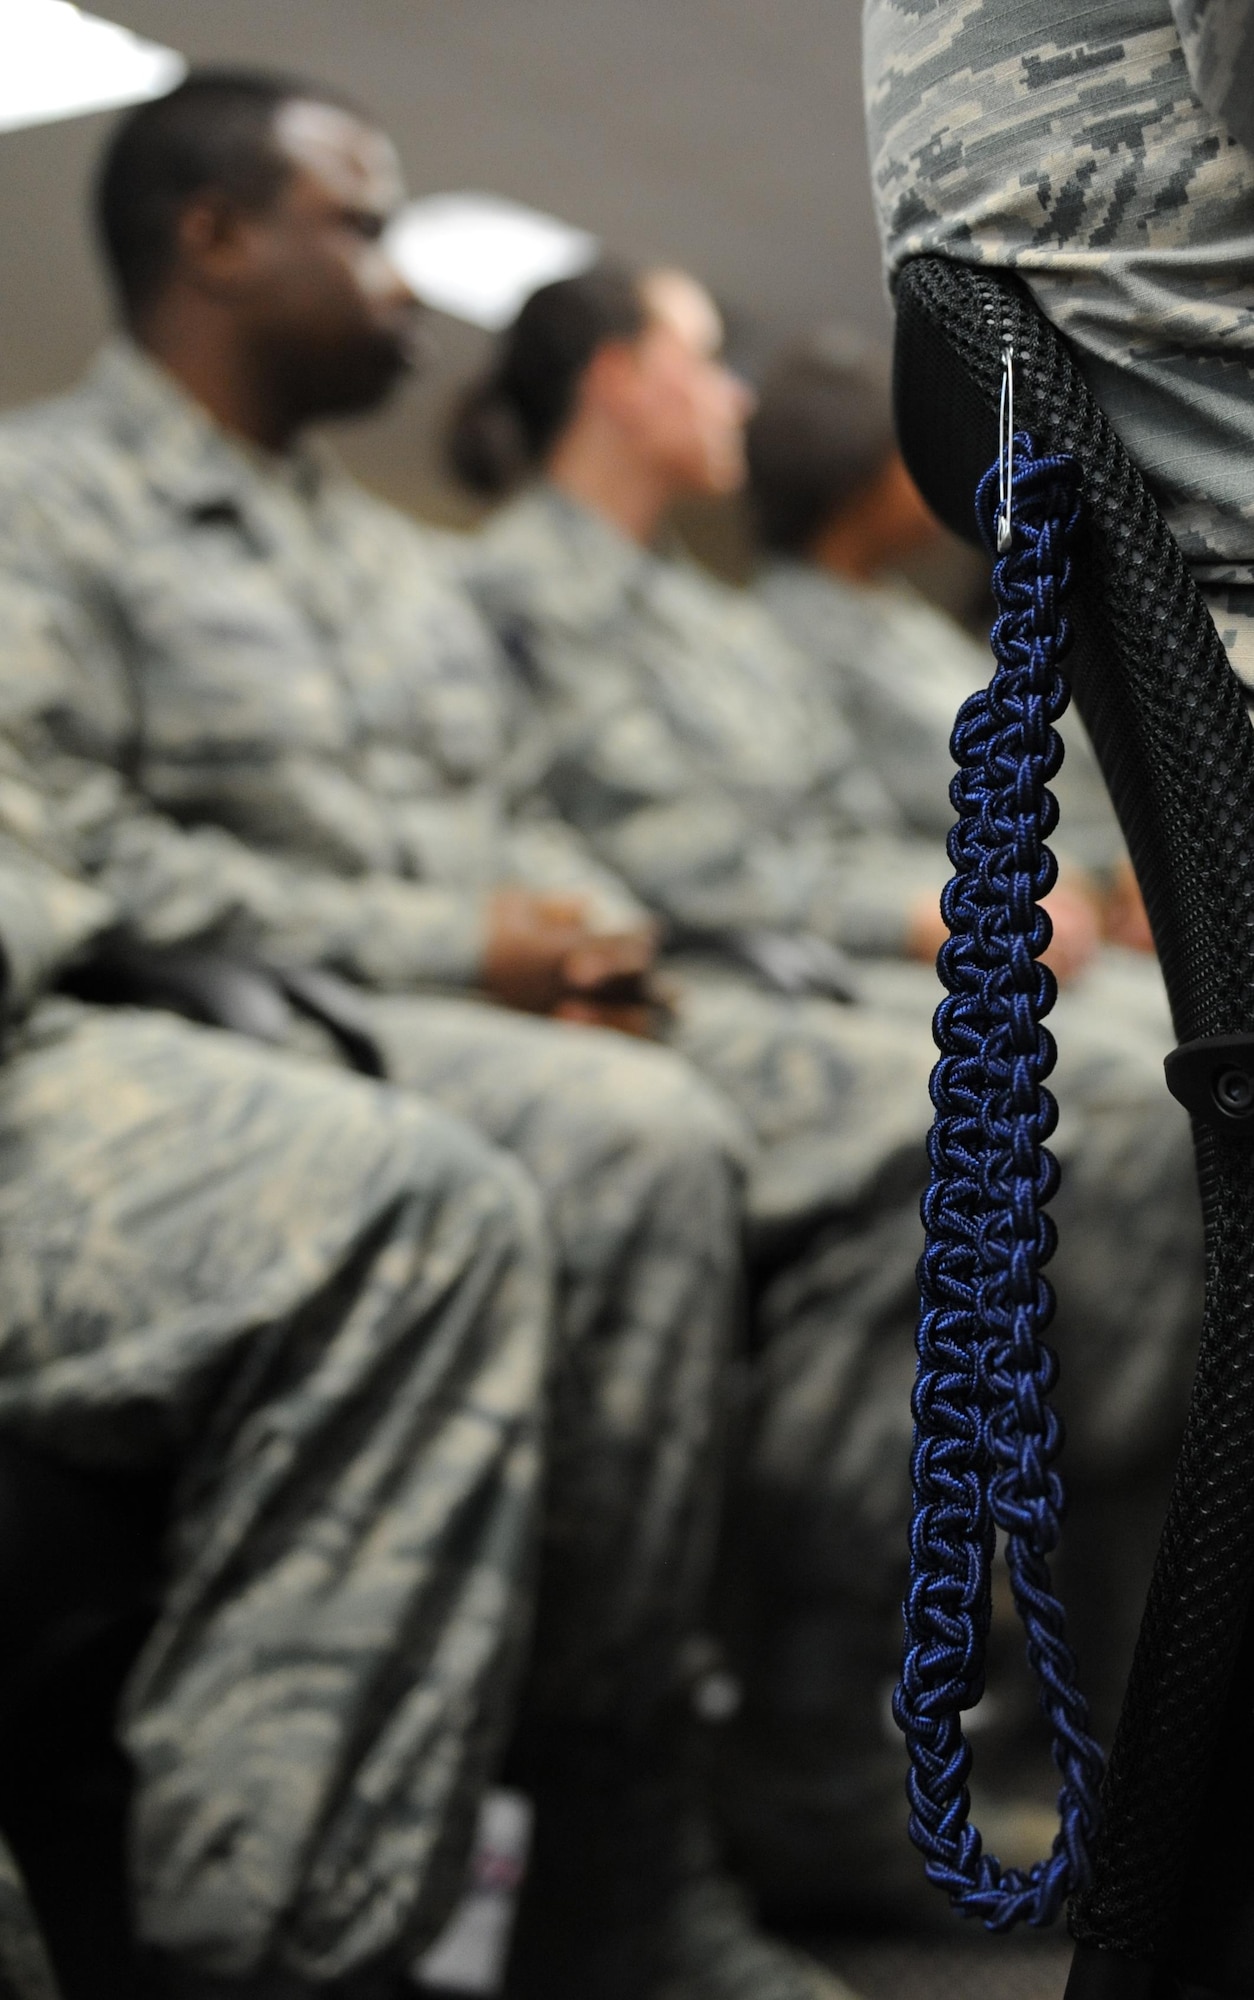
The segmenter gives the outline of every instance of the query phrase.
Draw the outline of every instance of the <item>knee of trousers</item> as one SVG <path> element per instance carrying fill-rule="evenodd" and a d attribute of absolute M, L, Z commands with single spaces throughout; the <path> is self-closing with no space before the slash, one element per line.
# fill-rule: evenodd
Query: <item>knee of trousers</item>
<path fill-rule="evenodd" d="M 407 1172 L 402 1168 L 402 1177 L 417 1194 L 437 1190 L 442 1205 L 457 1205 L 470 1220 L 486 1251 L 489 1244 L 527 1267 L 538 1283 L 552 1290 L 553 1252 L 545 1199 L 532 1174 L 520 1160 L 496 1145 L 460 1119 L 401 1092 L 388 1089 L 387 1095 L 408 1146 Z"/>
<path fill-rule="evenodd" d="M 682 1057 L 666 1049 L 623 1041 L 592 1075 L 584 1074 L 578 1087 L 578 1115 L 583 1128 L 581 1150 L 589 1172 L 602 1168 L 622 1175 L 644 1173 L 648 1181 L 718 1189 L 725 1199 L 738 1190 L 751 1158 L 752 1140 L 736 1109 Z"/>

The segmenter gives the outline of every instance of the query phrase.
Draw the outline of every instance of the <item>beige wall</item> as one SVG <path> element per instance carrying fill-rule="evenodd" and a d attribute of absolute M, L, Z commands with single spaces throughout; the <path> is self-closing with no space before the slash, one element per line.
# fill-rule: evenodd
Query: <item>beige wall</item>
<path fill-rule="evenodd" d="M 877 334 L 886 328 L 865 174 L 857 70 L 858 0 L 87 0 L 105 13 L 196 58 L 294 66 L 357 94 L 397 136 L 413 190 L 487 188 L 545 207 L 595 231 L 624 256 L 686 262 L 755 323 L 765 341 L 839 313 Z M 107 319 L 83 218 L 85 187 L 107 120 L 92 117 L 0 137 L 0 407 L 67 384 L 89 354 Z M 443 359 L 432 377 L 386 414 L 343 435 L 343 447 L 360 474 L 400 502 L 448 517 L 459 505 L 434 473 L 431 433 L 453 376 L 476 365 L 483 343 L 466 328 L 438 322 Z"/>

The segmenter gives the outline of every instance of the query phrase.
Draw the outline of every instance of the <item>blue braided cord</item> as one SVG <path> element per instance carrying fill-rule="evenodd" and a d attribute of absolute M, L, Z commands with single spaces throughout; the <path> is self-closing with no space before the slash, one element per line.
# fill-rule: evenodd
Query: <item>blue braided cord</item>
<path fill-rule="evenodd" d="M 1056 864 L 1045 842 L 1058 817 L 1047 783 L 1062 762 L 1062 745 L 1052 726 L 1070 698 L 1057 666 L 1071 642 L 1065 615 L 1079 511 L 1076 463 L 1065 457 L 1038 457 L 1027 434 L 1015 433 L 1013 544 L 995 567 L 994 677 L 959 710 L 951 745 L 958 769 L 949 794 L 959 816 L 947 843 L 954 872 L 941 899 L 950 936 L 937 956 L 947 994 L 936 1011 L 930 1184 L 921 1207 L 927 1236 L 920 1271 L 910 1581 L 905 1605 L 906 1649 L 893 1709 L 910 1753 L 910 1834 L 956 1909 L 1002 1931 L 1021 1921 L 1044 1926 L 1088 1879 L 1101 1767 L 1047 1564 L 1058 1539 L 1064 1488 L 1053 1465 L 1061 1444 L 1060 1423 L 1048 1403 L 1057 1364 L 1043 1337 L 1055 1305 L 1043 1268 L 1055 1248 L 1055 1227 L 1043 1210 L 1058 1185 L 1058 1166 L 1045 1145 L 1056 1124 L 1056 1104 L 1043 1083 L 1055 1064 L 1055 1043 L 1042 1022 L 1057 997 L 1053 974 L 1039 961 L 1052 930 L 1040 903 L 1056 881 Z M 999 1530 L 1060 1777 L 1060 1827 L 1049 1856 L 1028 1869 L 1000 1867 L 968 1820 L 970 1755 L 960 1718 L 983 1694 L 995 1534 Z M 980 482 L 976 510 L 989 550 L 994 548 L 997 466 Z"/>

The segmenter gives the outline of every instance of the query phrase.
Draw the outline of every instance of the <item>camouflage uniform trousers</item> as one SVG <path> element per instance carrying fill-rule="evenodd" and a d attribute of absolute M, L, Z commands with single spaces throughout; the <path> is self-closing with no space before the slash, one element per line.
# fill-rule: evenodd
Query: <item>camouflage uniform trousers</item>
<path fill-rule="evenodd" d="M 163 1611 L 129 1686 L 123 1736 L 138 1771 L 133 1860 L 141 1934 L 212 1975 L 336 1978 L 375 1963 L 403 1965 L 439 1927 L 457 1890 L 477 1802 L 516 1709 L 530 1619 L 546 1378 L 567 1433 L 551 1475 L 536 1698 L 570 1709 L 642 1702 L 683 1596 L 668 1567 L 694 1576 L 697 1559 L 673 1538 L 701 1535 L 712 1387 L 728 1319 L 736 1175 L 660 1055 L 679 1130 L 654 1143 L 642 1087 L 614 1124 L 606 1090 L 588 1110 L 639 1201 L 562 1272 L 561 1351 L 553 1355 L 549 1239 L 534 1184 L 516 1164 L 416 1096 L 153 1015 L 95 1014 L 58 1001 L 40 1010 L 0 1075 L 0 1232 L 4 1289 L 0 1422 L 77 1462 L 179 1468 Z M 579 1219 L 600 1221 L 591 1195 Z"/>
<path fill-rule="evenodd" d="M 56 1983 L 19 1869 L 6 1842 L 0 1837 L 0 2000 L 58 2000 Z"/>
<path fill-rule="evenodd" d="M 922 1878 L 904 1834 L 902 1752 L 885 1703 L 898 1664 L 909 1501 L 908 1476 L 924 1136 L 930 1116 L 925 1077 L 935 1054 L 927 1027 L 940 990 L 929 968 L 884 962 L 859 966 L 864 995 L 858 1008 L 779 1000 L 711 979 L 676 1038 L 716 1079 L 768 1142 L 749 1189 L 750 1218 L 767 1222 L 746 1435 L 737 1457 L 724 1551 L 722 1611 L 748 1696 L 722 1756 L 721 1793 L 742 1859 L 763 1890 L 780 1903 L 890 1903 Z M 1086 1557 L 1105 1534 L 1112 1511 L 1169 1465 L 1189 1378 L 1201 1299 L 1201 1236 L 1187 1119 L 1164 1089 L 1161 1059 L 1172 1038 L 1156 965 L 1112 950 L 1056 1006 L 1059 1190 L 1053 1205 L 1061 1245 L 1051 1271 L 1059 1303 L 1051 1338 L 1060 1355 L 1075 1543 Z M 1113 1598 L 1089 1572 L 1070 1579 L 1103 1726 L 1108 1724 L 1124 1663 Z M 781 1211 L 786 1190 L 799 1201 L 807 1183 L 813 1195 L 845 1194 L 791 1241 Z M 1139 1573 L 1119 1580 L 1130 1621 L 1138 1610 Z"/>
<path fill-rule="evenodd" d="M 741 1263 L 741 1176 L 750 1141 L 732 1111 L 674 1053 L 607 1031 L 540 1019 L 463 997 L 374 995 L 367 1004 L 389 1078 L 426 1096 L 519 1158 L 541 1190 L 557 1266 L 558 1324 L 541 1602 L 544 1647 L 536 1652 L 524 1702 L 529 1719 L 640 1725 L 674 1677 L 677 1638 L 690 1628 L 711 1557 L 716 1524 L 723 1379 L 737 1317 Z"/>
<path fill-rule="evenodd" d="M 767 1347 L 735 1374 L 743 1395 L 732 1448 L 733 1521 L 719 1567 L 741 1587 L 749 1644 L 731 1634 L 739 1664 L 769 1640 L 768 1621 L 795 1622 L 796 1601 L 778 1592 L 769 1607 L 744 1572 L 751 1555 L 762 1579 L 783 1568 L 795 1573 L 789 1543 L 801 1532 L 810 1547 L 827 1521 L 823 1449 L 789 1470 L 787 1511 L 758 1512 L 771 1498 L 752 1435 L 779 1423 L 795 1430 L 798 1395 L 822 1448 L 878 1422 L 892 1457 L 867 1468 L 842 1462 L 840 1544 L 877 1608 L 874 1644 L 862 1643 L 868 1686 L 875 1690 L 893 1664 L 878 1607 L 899 1590 L 900 1535 L 863 1531 L 876 1479 L 890 1493 L 892 1530 L 902 1521 L 908 1461 L 908 1379 L 931 1054 L 925 1023 L 900 1006 L 837 1007 L 824 999 L 786 1000 L 696 957 L 673 961 L 665 968 L 675 1001 L 667 1051 L 462 1000 L 371 997 L 371 1019 L 390 1077 L 418 1088 L 517 1153 L 543 1187 L 579 1351 L 594 1367 L 604 1339 L 586 1330 L 605 1320 L 604 1274 L 615 1274 L 614 1317 L 629 1323 L 642 1306 L 656 1311 L 657 1287 L 681 1286 L 675 1301 L 689 1321 L 700 1302 L 687 1296 L 691 1255 L 683 1251 L 694 1222 L 691 1196 L 681 1195 L 671 1174 L 658 1185 L 660 1240 L 670 1230 L 679 1254 L 669 1275 L 663 1264 L 646 1274 L 653 1299 L 633 1301 L 613 1245 L 640 1204 L 629 1192 L 649 1153 L 623 1152 L 622 1119 L 632 1113 L 649 1065 L 671 1074 L 675 1138 L 702 1101 L 694 1069 L 736 1110 L 750 1142 L 746 1234 L 758 1283 L 756 1326 Z M 629 1471 L 611 1456 L 582 1476 L 567 1466 L 566 1485 L 594 1521 Z M 599 1531 L 587 1536 L 583 1589 L 567 1598 L 570 1615 L 597 1597 L 620 1566 L 612 1541 Z M 563 1713 L 559 1690 L 552 1686 L 554 1632 L 565 1630 L 562 1606 L 545 1623 L 548 1656 L 536 1656 L 539 1705 L 550 1717 Z M 858 1594 L 836 1586 L 824 1602 L 842 1631 L 867 1623 Z M 756 1818 L 763 1773 L 732 1787 L 732 1825 Z M 674 1505 L 664 1493 L 655 1502 L 660 1528 L 648 1536 L 663 1569 L 667 1545 L 684 1539 L 668 1524 Z M 585 1428 L 563 1422 L 559 1404 L 553 1446 L 560 1462 Z M 867 1274 L 884 1268 L 878 1314 L 867 1309 Z M 643 1099 L 654 1146 L 660 1124 L 656 1090 Z M 773 1742 L 766 1752 L 766 1780 L 772 1788 L 780 1777 Z M 863 1704 L 862 1682 L 825 1692 Z M 569 1379 L 587 1394 L 603 1393 L 583 1371 Z M 893 1821 L 900 1822 L 900 1786 L 893 1771 Z M 851 1355 L 842 1373 L 828 1364 L 833 1351 Z M 550 1509 L 550 1535 L 564 1533 L 561 1514 Z M 705 1394 L 699 1378 L 678 1400 Z M 831 1254 L 835 1234 L 845 1247 L 845 1262 Z M 703 1368 L 699 1345 L 685 1369 Z M 879 1388 L 886 1377 L 891 1391 L 887 1412 Z M 564 1716 L 579 1719 L 568 1693 Z"/>

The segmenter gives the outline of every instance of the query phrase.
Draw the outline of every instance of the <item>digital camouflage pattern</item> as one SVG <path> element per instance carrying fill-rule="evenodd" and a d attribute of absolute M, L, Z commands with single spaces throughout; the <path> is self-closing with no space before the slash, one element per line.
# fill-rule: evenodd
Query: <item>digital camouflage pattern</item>
<path fill-rule="evenodd" d="M 12 833 L 70 881 L 43 933 L 17 891 L 0 890 L 31 985 L 49 974 L 62 942 L 111 921 L 158 942 L 191 938 L 338 967 L 393 994 L 378 1006 L 397 1086 L 423 1082 L 530 1163 L 535 1179 L 404 1087 L 381 1088 L 158 1018 L 38 1006 L 0 1077 L 0 1232 L 7 1250 L 0 1418 L 78 1455 L 194 1458 L 166 1613 L 134 1679 L 127 1739 L 139 1766 L 135 1869 L 143 1935 L 206 1972 L 335 1975 L 414 1949 L 447 1911 L 484 1779 L 513 1706 L 533 1554 L 540 1384 L 550 1346 L 552 1415 L 534 1669 L 525 1714 L 637 1730 L 671 1691 L 712 1535 L 718 1388 L 735 1315 L 741 1134 L 735 1119 L 670 1052 L 411 989 L 465 984 L 477 966 L 484 891 L 502 874 L 548 884 L 577 878 L 603 909 L 636 910 L 555 820 L 508 824 L 493 642 L 400 518 L 306 467 L 270 474 L 234 449 L 138 356 L 119 352 L 73 407 L 15 423 L 0 445 L 0 723 L 6 763 L 0 810 Z M 555 1254 L 558 1310 L 551 1329 L 545 1266 Z"/>
<path fill-rule="evenodd" d="M 464 995 L 477 966 L 483 892 L 504 876 L 587 885 L 607 915 L 634 914 L 640 906 L 528 790 L 540 761 L 531 718 L 459 587 L 440 575 L 431 540 L 310 462 L 273 468 L 234 447 L 148 362 L 120 347 L 75 397 L 11 421 L 0 434 L 0 719 L 34 775 L 8 788 L 12 809 L 58 859 L 108 890 L 130 928 L 151 941 L 208 940 L 271 957 L 326 963 L 373 988 L 372 1021 L 395 1081 L 416 1086 L 520 1155 L 541 1186 L 556 1252 L 561 1307 L 554 1435 L 558 1481 L 548 1519 L 559 1554 L 545 1570 L 530 1712 L 640 1714 L 669 1668 L 706 1541 L 712 1482 L 702 1474 L 738 1237 L 735 1168 L 747 1162 L 752 1236 L 797 1271 L 816 1219 L 840 1212 L 856 1237 L 887 1215 L 899 1245 L 893 1330 L 908 1339 L 929 1050 L 920 1028 L 810 1000 L 780 1000 L 704 961 L 679 970 L 674 1052 L 505 1013 Z M 724 1087 L 731 1106 L 700 1085 L 681 1052 Z M 880 1524 L 864 1562 L 883 1563 Z"/>
<path fill-rule="evenodd" d="M 582 887 L 616 917 L 636 909 L 552 816 L 511 812 L 505 694 L 490 637 L 432 557 L 431 539 L 312 456 L 268 463 L 228 439 L 156 366 L 119 341 L 74 395 L 8 419 L 0 429 L 0 576 L 23 589 L 9 610 L 1 717 L 28 751 L 43 783 L 74 793 L 78 852 L 138 934 L 158 944 L 194 936 L 300 963 L 316 959 L 378 988 L 472 984 L 479 968 L 485 891 L 505 878 L 538 887 Z"/>
<path fill-rule="evenodd" d="M 910 846 L 892 800 L 859 758 L 848 730 L 831 702 L 816 699 L 803 663 L 753 601 L 685 565 L 640 548 L 599 517 L 541 485 L 501 511 L 477 539 L 466 567 L 471 589 L 539 697 L 552 740 L 545 777 L 547 793 L 606 863 L 680 931 L 699 935 L 752 926 L 811 931 L 853 951 L 897 950 L 917 896 L 940 891 L 944 866 L 931 845 Z"/>
<path fill-rule="evenodd" d="M 857 665 L 865 702 L 874 684 L 886 706 L 875 725 L 855 723 L 832 683 L 787 637 L 762 606 L 691 568 L 630 545 L 614 529 L 550 490 L 539 489 L 508 505 L 477 537 L 463 564 L 477 600 L 488 610 L 515 665 L 519 684 L 542 714 L 550 743 L 549 794 L 651 905 L 676 922 L 696 919 L 703 877 L 689 858 L 698 852 L 752 858 L 780 826 L 840 823 L 857 841 L 878 827 L 853 894 L 893 910 L 892 890 L 917 869 L 947 876 L 940 807 L 920 803 L 920 790 L 940 787 L 941 708 L 933 701 L 916 742 L 930 746 L 912 805 L 907 769 L 894 765 L 886 744 L 894 708 L 908 708 L 925 668 L 931 615 L 903 596 L 922 630 L 882 629 L 883 681 L 868 650 Z M 1195 1203 L 1191 1194 L 1187 1126 L 1162 1089 L 1161 1062 L 1170 1035 L 1161 980 L 1139 956 L 1111 952 L 1058 1000 L 1060 1148 L 1078 1161 L 1106 1122 L 1125 1133 L 1144 1120 L 1148 1159 L 1162 1153 L 1148 1135 L 1161 1132 L 1174 1161 L 1156 1203 L 1144 1181 L 1136 1192 L 1163 1244 L 1187 1272 L 1186 1296 L 1197 1279 Z M 939 993 L 932 969 L 883 953 L 899 932 L 883 927 L 879 953 L 856 960 L 861 1005 L 809 1000 L 808 1045 L 845 1046 L 851 1067 L 865 1062 L 858 1037 L 870 1023 L 886 1060 L 865 1098 L 850 1103 L 880 1134 L 890 1130 L 895 1099 L 885 1071 L 894 1059 L 911 1085 L 933 1056 L 928 1025 Z M 1126 1222 L 1110 1240 L 1101 1202 L 1074 1226 L 1116 1259 Z M 1192 1312 L 1176 1294 L 1160 1325 L 1165 1349 L 1192 1332 Z M 788 1103 L 788 1063 L 780 1060 L 749 1119 L 757 1130 L 772 1090 Z M 952 693 L 976 650 L 946 628 Z M 904 1152 L 888 1144 L 880 1155 L 881 1173 L 889 1181 Z M 836 1205 L 847 1211 L 876 1184 L 866 1177 Z M 674 822 L 674 885 L 659 831 Z M 1139 1311 L 1125 1329 L 1130 1348 L 1142 1343 L 1145 1323 Z M 814 1089 L 795 1045 L 790 1059 Z M 872 855 L 888 857 L 884 878 L 877 875 Z M 781 925 L 789 908 L 783 900 L 771 906 Z M 818 773 L 832 773 L 833 804 Z M 722 1038 L 732 1040 L 730 1003 Z M 676 1039 L 686 1047 L 683 1008 Z M 753 996 L 778 1011 L 776 996 Z"/>
<path fill-rule="evenodd" d="M 666 910 L 667 852 L 647 811 L 640 821 L 646 866 L 620 886 L 628 843 L 605 846 L 595 825 L 566 826 L 537 795 L 554 731 L 522 676 L 511 679 L 432 539 L 306 458 L 274 466 L 235 446 L 133 350 L 116 347 L 80 392 L 0 428 L 0 584 L 10 641 L 0 653 L 0 717 L 37 775 L 14 808 L 118 903 L 130 927 L 158 942 L 206 939 L 355 976 L 394 1082 L 415 1087 L 521 1157 L 543 1194 L 558 1275 L 557 1469 L 549 1535 L 579 1587 L 544 1586 L 532 1706 L 567 1719 L 640 1712 L 657 1696 L 705 1537 L 701 1470 L 729 1311 L 737 1163 L 745 1162 L 751 1242 L 760 1255 L 758 1315 L 779 1361 L 757 1373 L 762 1403 L 809 1407 L 814 1428 L 794 1464 L 823 1502 L 808 1511 L 779 1450 L 746 1448 L 754 1491 L 782 1485 L 776 1521 L 837 1521 L 837 1582 L 823 1575 L 823 1617 L 845 1628 L 869 1594 L 879 1608 L 898 1599 L 906 1482 L 907 1394 L 934 982 L 925 968 L 864 960 L 870 1004 L 851 1008 L 763 991 L 709 952 L 677 954 L 670 1050 L 510 1014 L 473 997 L 484 891 L 506 876 L 589 886 L 605 913 L 633 913 L 653 881 Z M 804 668 L 752 603 L 658 564 L 689 730 L 722 633 L 739 634 L 734 689 L 711 734 L 751 760 L 711 838 L 698 809 L 672 851 L 696 941 L 743 907 L 723 889 L 747 879 L 758 921 L 799 907 L 865 947 L 898 943 L 906 900 L 946 872 L 936 844 L 904 835 L 897 811 L 829 718 L 776 676 Z M 1164 1199 L 1145 1204 L 1153 1236 L 1153 1337 L 1136 1287 L 1111 1293 L 1110 1252 L 1145 1236 L 1077 1181 L 1075 1283 L 1064 1321 L 1138 1355 L 1128 1377 L 1156 1418 L 1193 1323 L 1193 1214 L 1169 1229 Z M 1157 1194 L 1187 1156 L 1156 1068 L 1127 1034 L 1102 1066 L 1071 1065 L 1069 1142 L 1082 1150 L 1092 1116 Z M 760 840 L 742 820 L 746 803 L 770 798 L 795 747 L 788 714 L 810 731 L 801 770 L 816 774 L 799 835 Z M 647 788 L 686 769 L 660 760 L 644 689 L 634 688 L 617 768 L 626 784 Z M 641 567 L 589 560 L 587 590 L 628 636 Z M 896 1612 L 874 1630 L 885 1677 L 897 1651 Z M 882 1804 L 901 1842 L 896 1768 Z M 507 646 L 526 669 L 519 627 L 501 624 Z M 855 1879 L 864 1829 L 846 1824 Z M 608 653 L 587 649 L 589 694 Z M 858 865 L 827 869 L 836 839 Z M 790 800 L 770 808 L 791 829 Z"/>
<path fill-rule="evenodd" d="M 864 1192 L 900 1147 L 918 1148 L 926 1125 L 925 1054 L 873 1020 L 847 1028 L 830 1009 L 783 1005 L 700 964 L 684 971 L 672 1041 L 734 1099 L 737 1121 L 667 1053 L 514 1018 L 463 998 L 476 981 L 485 893 L 505 879 L 585 890 L 605 922 L 640 918 L 642 904 L 540 794 L 547 739 L 435 540 L 310 458 L 274 466 L 232 443 L 135 349 L 116 345 L 77 393 L 0 426 L 0 568 L 10 638 L 0 658 L 0 717 L 40 778 L 24 810 L 36 825 L 54 800 L 76 864 L 116 899 L 131 930 L 152 943 L 206 940 L 273 959 L 328 965 L 374 989 L 395 1075 L 478 1121 L 491 1135 L 547 1133 L 543 1154 L 525 1154 L 545 1188 L 588 1182 L 589 1156 L 631 1104 L 635 1146 L 655 1113 L 666 1131 L 680 1102 L 692 1129 L 743 1155 L 757 1137 L 749 1201 L 763 1228 L 789 1225 Z M 844 897 L 863 927 L 895 925 L 886 881 L 861 885 L 850 871 Z M 552 1087 L 578 1047 L 581 1099 Z M 909 877 L 938 887 L 943 865 L 928 851 Z M 767 860 L 765 879 L 786 888 L 786 867 Z M 588 1094 L 592 1071 L 604 1078 L 601 1103 Z"/>
<path fill-rule="evenodd" d="M 129 1687 L 124 1737 L 138 1771 L 133 1863 L 141 1935 L 185 1963 L 219 1975 L 341 1977 L 378 1962 L 403 1966 L 440 1926 L 457 1891 L 481 1792 L 516 1713 L 540 1554 L 535 1666 L 522 1698 L 530 1727 L 557 1716 L 622 1729 L 642 1726 L 670 1691 L 711 1531 L 711 1452 L 734 1274 L 736 1173 L 695 1086 L 661 1050 L 624 1065 L 616 1099 L 594 1058 L 603 1038 L 571 1029 L 573 1093 L 597 1123 L 552 1221 L 575 1234 L 555 1346 L 549 1233 L 531 1177 L 463 1124 L 406 1092 L 158 1015 L 103 1011 L 33 995 L 11 1017 L 0 1100 L 0 1425 L 75 1463 L 178 1470 L 163 1610 Z M 40 817 L 38 855 L 8 835 L 0 859 L 0 927 L 17 910 L 15 958 L 44 978 L 116 915 L 101 894 L 56 871 L 54 848 L 71 846 L 77 799 L 42 795 L 10 749 L 0 807 L 10 826 Z M 560 1115 L 531 1104 L 537 1163 L 561 1143 Z"/>
<path fill-rule="evenodd" d="M 48 998 L 11 1026 L 0 1086 L 0 1424 L 75 1464 L 178 1469 L 163 1611 L 131 1685 L 124 1736 L 137 1766 L 136 1891 L 144 1935 L 220 1971 L 343 1970 L 431 1934 L 456 1890 L 479 1793 L 510 1716 L 527 1629 L 550 1327 L 549 1254 L 536 1194 L 518 1168 L 465 1128 L 403 1094 L 156 1015 L 98 1012 Z M 8 848 L 0 862 L 0 916 L 20 904 L 28 941 L 41 897 L 49 908 L 47 973 L 78 886 Z M 108 907 L 87 891 L 97 926 Z"/>
<path fill-rule="evenodd" d="M 130 1681 L 122 1734 L 137 1771 L 132 1863 L 140 1931 L 146 1940 L 217 1974 L 341 1975 L 430 1939 L 457 1891 L 478 1800 L 510 1720 L 528 1624 L 549 1321 L 547 1251 L 535 1195 L 513 1164 L 418 1100 L 156 1015 L 98 1014 L 56 1001 L 40 1008 L 0 1074 L 0 1225 L 5 1235 L 0 1422 L 75 1462 L 179 1468 L 161 1617 Z"/>
<path fill-rule="evenodd" d="M 23 813 L 73 866 L 112 896 L 129 931 L 151 943 L 202 942 L 347 973 L 377 995 L 375 1029 L 395 1083 L 420 1090 L 522 1157 L 543 1191 L 557 1254 L 563 1349 L 579 1356 L 580 1393 L 594 1403 L 610 1391 L 597 1376 L 633 1355 L 656 1434 L 670 1440 L 649 1487 L 634 1442 L 620 1459 L 602 1437 L 594 1467 L 604 1497 L 583 1491 L 579 1536 L 591 1547 L 602 1515 L 620 1532 L 623 1487 L 634 1482 L 633 1529 L 653 1568 L 629 1583 L 651 1607 L 653 1644 L 636 1652 L 643 1687 L 655 1688 L 659 1646 L 671 1645 L 704 1531 L 692 1513 L 710 1440 L 711 1401 L 728 1332 L 739 1241 L 735 1199 L 748 1139 L 738 1119 L 674 1054 L 614 1035 L 521 1018 L 467 996 L 477 977 L 486 895 L 503 880 L 582 890 L 604 921 L 637 920 L 641 908 L 541 801 L 519 802 L 526 747 L 494 641 L 426 535 L 312 456 L 269 462 L 232 441 L 153 363 L 119 341 L 77 392 L 0 428 L 0 581 L 9 640 L 0 652 L 0 721 L 37 777 Z M 600 1549 L 587 1570 L 591 1597 L 626 1582 L 625 1562 Z M 560 1450 L 582 1450 L 583 1428 L 559 1421 Z"/>
<path fill-rule="evenodd" d="M 1254 34 L 1244 0 L 912 0 L 864 0 L 864 62 L 872 183 L 890 279 L 906 258 L 926 251 L 1019 271 L 1049 316 L 1075 344 L 1093 390 L 1154 489 L 1208 600 L 1237 671 L 1254 683 L 1254 502 L 1247 470 L 1254 447 L 1254 306 L 1249 287 L 1249 245 L 1254 227 Z"/>
<path fill-rule="evenodd" d="M 859 585 L 798 560 L 775 559 L 764 566 L 755 581 L 755 593 L 816 676 L 816 698 L 828 697 L 843 713 L 860 749 L 913 833 L 944 839 L 954 821 L 948 792 L 955 769 L 949 745 L 957 710 L 976 688 L 987 684 L 994 667 L 991 652 L 901 578 Z M 1051 784 L 1060 804 L 1060 828 L 1051 843 L 1057 853 L 1101 877 L 1109 876 L 1125 849 L 1097 762 L 1078 714 L 1070 709 L 1060 725 L 1066 749 L 1064 765 Z"/>

